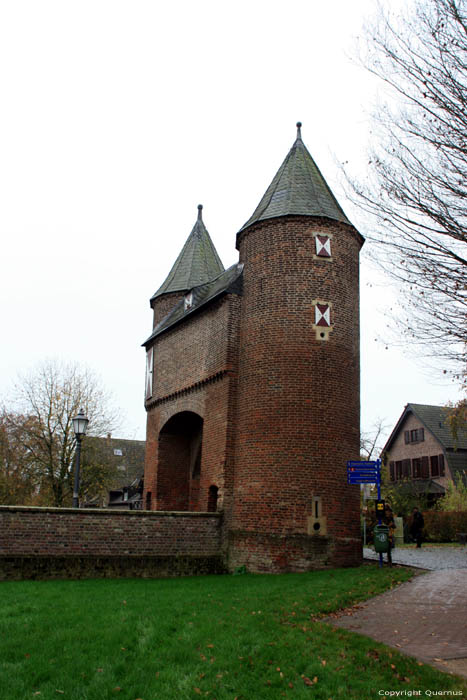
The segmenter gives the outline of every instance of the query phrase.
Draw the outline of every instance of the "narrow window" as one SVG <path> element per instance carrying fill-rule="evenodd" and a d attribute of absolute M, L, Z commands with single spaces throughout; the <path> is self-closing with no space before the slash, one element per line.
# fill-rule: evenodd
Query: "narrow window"
<path fill-rule="evenodd" d="M 431 477 L 435 477 L 439 476 L 439 470 L 438 455 L 433 455 L 435 456 L 431 456 L 430 460 L 431 464 Z"/>
<path fill-rule="evenodd" d="M 413 478 L 420 478 L 421 474 L 421 460 L 418 458 L 416 458 L 412 460 L 412 464 Z"/>
<path fill-rule="evenodd" d="M 150 348 L 146 354 L 146 389 L 145 394 L 147 400 L 152 396 L 153 386 L 153 348 Z"/>
<path fill-rule="evenodd" d="M 429 478 L 429 457 L 425 456 L 421 458 L 421 472 L 422 478 Z"/>
<path fill-rule="evenodd" d="M 216 512 L 217 508 L 218 492 L 218 487 L 212 484 L 209 488 L 208 499 L 207 512 Z"/>
<path fill-rule="evenodd" d="M 396 461 L 396 479 L 399 480 L 402 478 L 402 461 Z"/>
<path fill-rule="evenodd" d="M 410 433 L 407 429 L 407 431 L 404 431 L 404 438 L 405 444 L 409 444 L 410 442 Z"/>
<path fill-rule="evenodd" d="M 405 459 L 407 460 L 402 460 L 402 472 L 403 478 L 410 478 L 411 474 L 411 460 L 409 459 Z"/>

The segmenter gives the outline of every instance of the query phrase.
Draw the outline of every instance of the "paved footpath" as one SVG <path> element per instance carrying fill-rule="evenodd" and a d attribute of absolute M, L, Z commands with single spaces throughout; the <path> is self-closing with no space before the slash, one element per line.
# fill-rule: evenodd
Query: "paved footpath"
<path fill-rule="evenodd" d="M 437 667 L 445 672 L 458 674 L 467 678 L 467 569 L 439 568 L 438 570 L 420 574 L 411 581 L 361 604 L 349 614 L 344 614 L 338 618 L 326 620 L 331 624 L 359 633 L 396 648 L 401 652 Z"/>

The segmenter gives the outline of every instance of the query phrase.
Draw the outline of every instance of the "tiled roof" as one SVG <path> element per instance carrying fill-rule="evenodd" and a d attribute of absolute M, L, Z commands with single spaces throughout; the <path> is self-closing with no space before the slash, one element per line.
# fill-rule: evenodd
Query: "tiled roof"
<path fill-rule="evenodd" d="M 303 142 L 301 136 L 301 124 L 299 121 L 296 140 L 253 214 L 240 230 L 242 231 L 254 223 L 262 220 L 289 215 L 300 215 L 324 217 L 346 223 L 350 223 L 326 182 L 320 171 Z"/>
<path fill-rule="evenodd" d="M 196 313 L 199 309 L 223 294 L 231 293 L 236 294 L 242 294 L 242 280 L 243 264 L 237 263 L 212 280 L 190 290 L 191 296 L 191 305 L 187 308 L 185 304 L 185 299 L 181 299 L 167 315 L 154 329 L 148 339 L 144 341 L 143 346 L 147 345 L 151 340 L 176 324 Z"/>
<path fill-rule="evenodd" d="M 225 270 L 202 219 L 202 205 L 198 205 L 198 218 L 184 246 L 165 281 L 152 297 L 151 301 L 162 294 L 180 291 L 182 292 L 209 281 Z"/>
<path fill-rule="evenodd" d="M 234 264 L 215 278 L 204 284 L 195 287 L 190 290 L 191 296 L 191 305 L 187 308 L 185 304 L 185 299 L 180 300 L 166 317 L 162 319 L 160 323 L 156 325 L 151 335 L 143 344 L 144 347 L 157 336 L 171 327 L 189 317 L 207 304 L 225 293 L 232 293 L 241 294 L 242 290 L 242 280 L 243 264 Z"/>
<path fill-rule="evenodd" d="M 449 409 L 445 407 L 417 404 L 409 403 L 406 408 L 411 410 L 432 433 L 446 449 L 467 449 L 467 431 L 460 431 L 456 441 L 446 421 Z"/>
<path fill-rule="evenodd" d="M 438 441 L 442 447 L 454 479 L 459 474 L 465 483 L 467 483 L 467 429 L 459 431 L 458 439 L 455 439 L 446 421 L 449 409 L 445 407 L 420 404 L 408 403 L 405 408 L 383 449 L 383 453 L 390 450 L 392 444 L 403 428 L 403 424 L 409 414 L 415 415 L 420 421 L 432 434 Z"/>

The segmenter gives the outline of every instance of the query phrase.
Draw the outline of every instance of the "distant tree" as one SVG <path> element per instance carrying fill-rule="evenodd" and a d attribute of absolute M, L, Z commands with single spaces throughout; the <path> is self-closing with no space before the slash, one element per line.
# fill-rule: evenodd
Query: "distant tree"
<path fill-rule="evenodd" d="M 82 408 L 89 419 L 88 434 L 92 436 L 105 435 L 115 429 L 119 419 L 118 411 L 111 407 L 109 394 L 94 373 L 75 364 L 65 364 L 55 360 L 48 360 L 40 365 L 29 374 L 21 377 L 15 388 L 17 410 L 9 413 L 9 424 L 21 453 L 23 468 L 33 471 L 37 486 L 50 505 L 59 506 L 71 505 L 76 440 L 71 420 Z M 104 465 L 100 459 L 94 463 L 88 450 L 87 459 L 83 459 L 80 496 L 85 497 L 95 488 L 102 487 L 108 471 L 108 464 Z M 86 441 L 85 437 L 83 441 L 84 455 Z"/>
<path fill-rule="evenodd" d="M 23 504 L 31 504 L 37 502 L 37 497 L 39 490 L 39 480 L 34 463 L 29 452 L 24 446 L 21 439 L 23 429 L 28 429 L 31 425 L 31 420 L 28 416 L 13 415 L 4 410 L 0 414 L 0 503 L 4 505 Z"/>
<path fill-rule="evenodd" d="M 447 412 L 446 421 L 456 444 L 461 439 L 467 439 L 467 399 L 462 399 L 455 404 L 447 406 Z"/>
<path fill-rule="evenodd" d="M 399 321 L 405 338 L 423 354 L 442 358 L 445 371 L 453 371 L 464 380 L 467 345 L 467 226 L 467 0 L 414 0 L 407 15 L 392 15 L 390 3 L 381 7 L 378 19 L 366 32 L 367 43 L 360 56 L 362 64 L 383 82 L 386 101 L 375 109 L 372 125 L 372 142 L 366 179 L 347 175 L 354 194 L 353 201 L 370 215 L 368 239 L 375 259 L 398 284 L 401 292 Z"/>

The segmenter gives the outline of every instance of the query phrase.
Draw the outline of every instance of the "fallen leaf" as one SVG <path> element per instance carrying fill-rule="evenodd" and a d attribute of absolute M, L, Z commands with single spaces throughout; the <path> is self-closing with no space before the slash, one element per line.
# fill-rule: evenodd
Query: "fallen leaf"
<path fill-rule="evenodd" d="M 308 677 L 304 676 L 303 678 L 304 684 L 308 686 L 312 686 L 313 685 L 313 681 L 311 681 Z"/>
<path fill-rule="evenodd" d="M 201 692 L 202 692 L 200 688 L 195 687 L 194 690 L 197 694 L 201 694 Z"/>
<path fill-rule="evenodd" d="M 327 664 L 326 660 L 322 660 L 321 663 L 323 666 L 326 666 L 326 662 Z"/>
<path fill-rule="evenodd" d="M 115 687 L 112 689 L 116 692 L 117 692 L 121 691 L 121 687 L 117 687 L 119 686 Z"/>
<path fill-rule="evenodd" d="M 104 669 L 103 668 L 99 668 L 98 667 L 97 672 L 103 672 Z"/>

